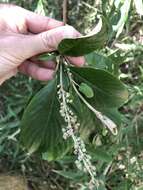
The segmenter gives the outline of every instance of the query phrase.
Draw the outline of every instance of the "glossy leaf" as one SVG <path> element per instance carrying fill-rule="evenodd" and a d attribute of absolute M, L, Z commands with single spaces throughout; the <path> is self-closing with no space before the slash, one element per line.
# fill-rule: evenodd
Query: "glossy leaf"
<path fill-rule="evenodd" d="M 63 139 L 62 136 L 61 126 L 65 124 L 59 113 L 59 103 L 57 99 L 57 81 L 58 80 L 54 79 L 46 86 L 37 93 L 31 101 L 25 111 L 23 116 L 21 126 L 22 124 L 21 133 L 21 139 L 22 143 L 31 153 L 37 150 L 40 152 L 46 152 L 46 150 L 49 154 L 49 160 L 53 160 L 57 159 L 66 152 L 67 152 L 67 148 L 68 146 Z"/>
<path fill-rule="evenodd" d="M 96 68 L 99 69 L 107 70 L 108 71 L 114 75 L 118 76 L 119 74 L 119 65 L 123 64 L 124 62 L 125 57 L 121 55 L 118 51 L 116 51 L 114 52 L 108 56 L 100 53 L 93 52 L 85 56 L 86 60 L 86 61 L 88 64 L 88 65 Z"/>
<path fill-rule="evenodd" d="M 79 91 L 83 93 L 87 98 L 92 98 L 94 96 L 94 92 L 93 92 L 92 88 L 85 83 L 81 83 L 79 87 Z"/>
<path fill-rule="evenodd" d="M 103 70 L 97 69 L 90 67 L 76 68 L 78 67 L 70 67 L 71 72 L 72 72 L 75 77 L 76 82 L 80 83 L 83 82 L 89 85 L 93 89 L 94 93 L 94 97 L 88 100 L 89 101 L 91 101 L 92 105 L 94 105 L 100 108 L 113 107 L 118 107 L 120 106 L 127 100 L 128 96 L 128 92 L 122 82 L 121 82 L 114 76 L 108 72 Z"/>
<path fill-rule="evenodd" d="M 108 64 L 107 66 L 108 63 L 104 56 L 94 52 L 91 53 L 85 56 L 86 60 L 86 61 L 88 64 L 89 65 L 99 69 L 108 69 Z M 111 64 L 112 64 L 111 60 L 110 63 Z"/>
<path fill-rule="evenodd" d="M 60 54 L 74 56 L 81 56 L 102 48 L 104 47 L 105 43 L 107 40 L 107 32 L 108 28 L 105 19 L 101 20 L 101 18 L 97 26 L 89 35 L 76 38 L 68 39 L 66 39 L 62 40 L 58 47 L 58 50 Z M 97 34 L 97 30 L 99 31 Z"/>

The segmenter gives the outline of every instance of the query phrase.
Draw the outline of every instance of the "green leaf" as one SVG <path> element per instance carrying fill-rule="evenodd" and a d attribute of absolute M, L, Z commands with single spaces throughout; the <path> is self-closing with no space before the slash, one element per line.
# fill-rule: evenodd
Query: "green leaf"
<path fill-rule="evenodd" d="M 110 163 L 113 159 L 112 155 L 107 152 L 106 153 L 106 149 L 105 151 L 102 146 L 101 147 L 93 148 L 93 146 L 90 152 L 91 154 L 92 152 L 92 157 L 95 161 L 96 160 L 104 162 Z"/>
<path fill-rule="evenodd" d="M 93 52 L 85 56 L 86 60 L 86 61 L 90 67 L 91 66 L 94 67 L 98 69 L 106 70 L 113 74 L 114 75 L 119 75 L 119 65 L 120 65 L 124 62 L 125 56 L 120 56 L 122 55 L 118 52 L 120 51 L 116 51 L 114 52 L 108 56 L 100 53 Z"/>
<path fill-rule="evenodd" d="M 60 158 L 66 153 L 68 148 L 70 144 L 70 142 L 65 143 L 65 142 L 62 137 L 62 133 L 61 126 L 65 124 L 59 113 L 59 103 L 57 99 L 57 79 L 55 79 L 51 81 L 50 80 L 49 84 L 39 91 L 33 98 L 26 109 L 23 116 L 21 126 L 22 126 L 21 131 L 21 141 L 22 143 L 30 152 L 31 153 L 35 151 L 44 152 L 48 152 L 47 155 L 49 154 L 49 160 L 54 160 Z"/>
<path fill-rule="evenodd" d="M 68 179 L 70 179 L 75 181 L 82 180 L 80 179 L 85 178 L 85 176 L 83 172 L 81 171 L 76 172 L 78 171 L 61 171 L 63 170 L 60 171 L 54 170 L 55 173 L 59 174 L 59 175 Z"/>
<path fill-rule="evenodd" d="M 56 144 L 57 145 L 53 144 L 52 152 L 50 149 L 43 153 L 42 154 L 42 159 L 45 160 L 49 161 L 50 163 L 50 161 L 63 159 L 63 158 L 65 155 L 69 150 L 72 146 L 72 143 L 66 143 L 65 140 L 63 144 L 63 140 L 61 143 L 60 141 L 58 145 Z M 62 138 L 61 136 L 60 138 Z M 54 148 L 54 152 L 53 150 Z"/>
<path fill-rule="evenodd" d="M 107 68 L 107 64 L 108 64 L 107 60 L 104 56 L 94 52 L 91 53 L 85 56 L 86 60 L 86 61 L 88 64 L 89 65 L 99 69 L 106 69 Z M 113 64 L 111 62 L 110 60 L 110 64 Z"/>
<path fill-rule="evenodd" d="M 94 96 L 94 92 L 93 92 L 92 88 L 85 83 L 81 83 L 79 87 L 79 91 L 83 93 L 87 98 L 92 98 Z"/>
<path fill-rule="evenodd" d="M 39 0 L 37 4 L 37 6 L 35 10 L 36 13 L 41 15 L 44 16 L 46 15 L 44 8 L 43 1 L 41 0 Z"/>
<path fill-rule="evenodd" d="M 72 72 L 75 77 L 76 82 L 80 84 L 82 82 L 83 82 L 87 84 L 93 89 L 94 93 L 94 97 L 88 100 L 92 105 L 101 108 L 107 108 L 118 107 L 120 106 L 127 100 L 128 96 L 128 92 L 122 82 L 121 82 L 114 76 L 108 72 L 103 70 L 97 69 L 90 67 L 76 68 L 78 67 L 70 67 L 71 72 Z"/>
<path fill-rule="evenodd" d="M 68 39 L 66 39 L 62 40 L 58 47 L 58 52 L 59 50 L 60 54 L 74 56 L 81 56 L 102 48 L 104 47 L 105 43 L 107 40 L 107 24 L 105 20 L 105 19 L 100 20 L 97 26 L 89 35 L 76 38 Z M 98 33 L 96 32 L 99 31 Z"/>
<path fill-rule="evenodd" d="M 114 31 L 118 33 L 116 33 L 116 38 L 119 37 L 119 36 L 122 32 L 125 24 L 128 18 L 129 13 L 131 4 L 131 0 L 124 0 L 123 3 L 122 7 L 120 9 L 120 13 L 121 15 L 119 20 L 117 24 L 118 25 L 114 25 L 112 26 Z M 117 9 L 120 4 L 117 4 L 121 1 L 117 1 L 116 0 L 115 5 Z"/>

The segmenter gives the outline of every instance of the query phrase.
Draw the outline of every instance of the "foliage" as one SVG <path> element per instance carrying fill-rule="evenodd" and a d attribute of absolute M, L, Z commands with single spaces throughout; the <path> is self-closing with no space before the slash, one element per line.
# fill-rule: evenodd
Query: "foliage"
<path fill-rule="evenodd" d="M 77 1 L 70 2 L 71 9 L 75 14 L 69 10 L 69 15 L 73 15 L 68 22 L 75 24 L 75 19 L 79 21 L 77 25 L 79 29 L 85 25 L 84 31 L 89 31 L 93 25 L 93 20 L 97 19 L 97 13 L 105 17 L 109 27 L 108 39 L 106 47 L 89 54 L 86 57 L 88 64 L 101 72 L 111 73 L 110 76 L 116 75 L 116 78 L 120 78 L 127 86 L 129 93 L 129 100 L 119 109 L 115 108 L 110 109 L 107 107 L 101 110 L 99 105 L 99 110 L 114 121 L 118 126 L 118 134 L 115 138 L 112 134 L 108 133 L 99 120 L 95 119 L 96 127 L 81 127 L 80 132 L 83 139 L 86 139 L 88 152 L 91 154 L 93 163 L 95 164 L 99 178 L 103 185 L 102 189 L 133 190 L 137 190 L 142 189 L 143 175 L 142 149 L 143 145 L 142 134 L 142 99 L 143 95 L 142 58 L 142 33 L 140 16 L 141 12 L 137 2 L 142 3 L 139 1 L 131 1 L 128 9 L 123 8 L 128 1 L 113 1 L 103 0 L 96 4 L 95 1 L 85 0 L 81 2 L 78 18 L 76 17 L 78 12 L 77 7 Z M 44 85 L 38 82 L 20 77 L 8 82 L 2 86 L 0 94 L 1 98 L 1 106 L 2 108 L 0 126 L 0 148 L 1 158 L 7 166 L 8 170 L 12 168 L 25 173 L 27 177 L 32 176 L 30 179 L 33 189 L 35 188 L 33 184 L 40 180 L 47 181 L 48 185 L 47 187 L 52 189 L 51 184 L 56 186 L 57 189 L 88 189 L 87 185 L 88 177 L 82 171 L 78 171 L 72 163 L 76 160 L 71 151 L 62 159 L 57 160 L 56 162 L 50 163 L 43 161 L 37 156 L 29 158 L 29 155 L 23 152 L 17 141 L 20 127 L 19 122 L 24 108 L 29 101 L 30 97 Z M 93 97 L 89 97 L 84 91 L 88 89 L 95 95 L 96 91 L 86 82 L 80 79 L 75 75 L 74 80 L 78 82 L 80 91 L 86 100 L 92 102 Z M 60 18 L 60 11 L 52 6 L 56 3 L 48 0 L 49 4 L 50 15 Z M 35 0 L 35 5 L 26 1 L 16 1 L 21 5 L 35 10 L 36 4 Z M 92 124 L 90 112 L 85 116 L 81 116 L 82 120 Z M 32 177 L 40 173 L 40 176 L 36 182 L 32 181 Z M 44 154 L 43 157 L 45 159 L 49 158 L 49 154 Z M 112 100 L 116 102 L 117 98 L 113 97 Z M 97 84 L 106 84 L 101 81 Z M 103 103 L 108 101 L 105 97 Z M 83 14 L 85 19 L 82 24 Z M 118 28 L 120 22 L 122 27 Z M 46 101 L 45 98 L 40 100 Z M 103 97 L 99 95 L 100 99 Z M 46 174 L 48 170 L 49 175 Z M 51 176 L 49 180 L 48 176 Z M 96 14 L 91 14 L 96 12 Z"/>

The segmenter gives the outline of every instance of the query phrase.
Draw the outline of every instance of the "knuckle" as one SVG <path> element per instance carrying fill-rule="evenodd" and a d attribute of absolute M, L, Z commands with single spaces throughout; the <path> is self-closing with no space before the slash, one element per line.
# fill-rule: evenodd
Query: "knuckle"
<path fill-rule="evenodd" d="M 76 37 L 77 36 L 77 32 L 74 27 L 67 25 L 68 26 L 64 26 L 63 29 L 63 38 L 67 38 Z"/>
<path fill-rule="evenodd" d="M 41 40 L 43 45 L 46 50 L 48 49 L 48 51 L 53 51 L 54 49 L 53 42 L 54 40 L 54 36 L 50 35 L 49 34 L 49 33 L 44 32 L 46 33 L 41 33 L 40 36 Z"/>
<path fill-rule="evenodd" d="M 62 40 L 66 38 L 74 38 L 78 36 L 78 32 L 74 29 L 74 27 L 67 25 L 68 26 L 64 26 L 51 30 L 47 31 L 49 32 L 40 33 L 40 37 L 45 50 L 51 51 L 55 51 L 53 50 L 57 49 L 58 44 L 62 41 L 60 40 Z"/>

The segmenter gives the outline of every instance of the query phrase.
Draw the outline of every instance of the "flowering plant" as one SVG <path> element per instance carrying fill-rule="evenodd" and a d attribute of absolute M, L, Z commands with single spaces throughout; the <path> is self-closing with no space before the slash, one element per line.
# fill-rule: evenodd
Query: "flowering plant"
<path fill-rule="evenodd" d="M 22 144 L 28 149 L 29 153 L 32 153 L 36 151 L 42 153 L 43 157 L 50 161 L 60 159 L 73 147 L 73 151 L 77 158 L 75 162 L 78 168 L 87 172 L 88 172 L 91 178 L 90 184 L 96 184 L 96 186 L 100 185 L 96 179 L 96 169 L 93 165 L 91 156 L 89 155 L 85 144 L 88 144 L 87 138 L 88 134 L 85 134 L 84 130 L 87 129 L 92 131 L 96 126 L 97 122 L 102 126 L 110 130 L 113 135 L 117 135 L 117 127 L 115 122 L 108 117 L 108 109 L 117 109 L 120 105 L 124 103 L 128 96 L 125 86 L 115 76 L 104 70 L 86 66 L 79 68 L 70 65 L 66 57 L 67 56 L 81 56 L 102 48 L 103 48 L 108 39 L 107 35 L 108 31 L 108 27 L 104 19 L 100 19 L 97 29 L 89 35 L 83 37 L 79 37 L 75 39 L 65 39 L 59 44 L 58 51 L 58 55 L 56 56 L 57 64 L 57 72 L 54 79 L 51 81 L 35 95 L 25 110 L 22 120 L 21 139 Z"/>

